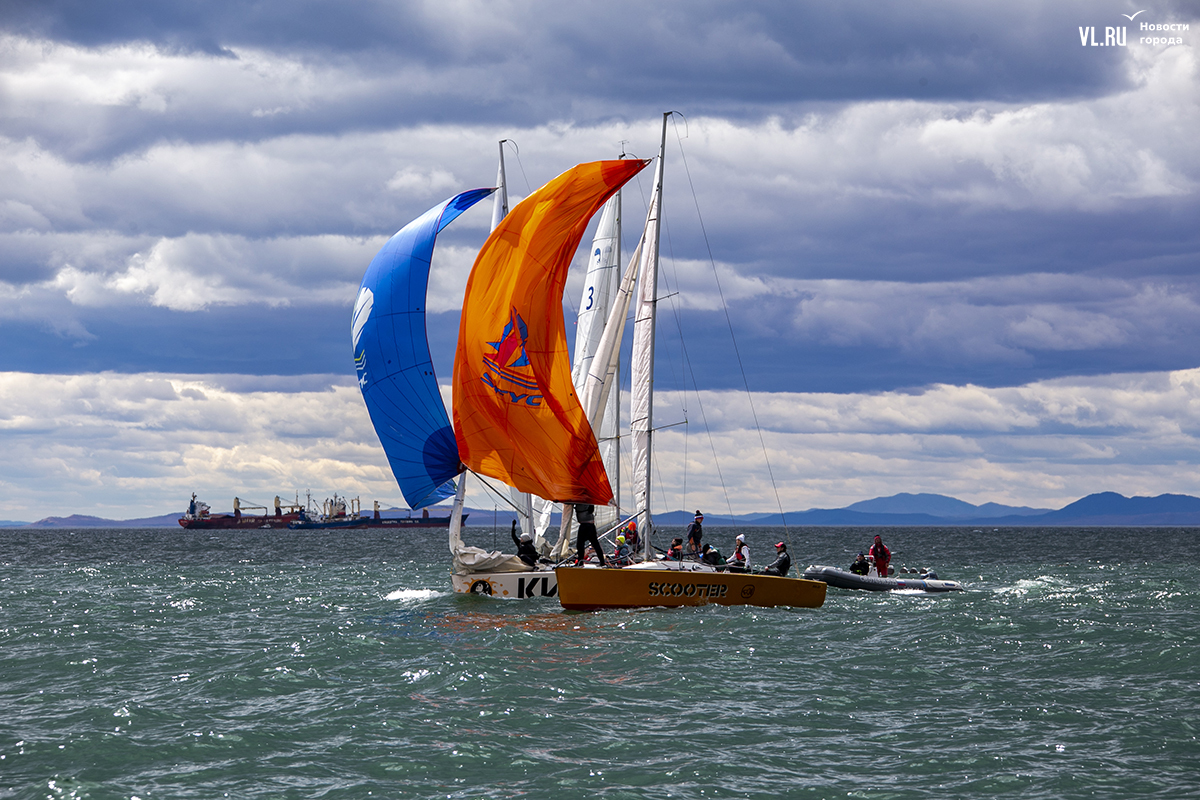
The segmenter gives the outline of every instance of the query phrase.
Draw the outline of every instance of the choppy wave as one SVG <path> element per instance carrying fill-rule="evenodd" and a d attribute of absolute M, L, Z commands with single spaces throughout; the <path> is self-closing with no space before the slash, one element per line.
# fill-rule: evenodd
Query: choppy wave
<path fill-rule="evenodd" d="M 1182 797 L 1196 795 L 1200 691 L 1194 665 L 1200 589 L 1175 558 L 1147 559 L 1147 550 L 1199 558 L 1194 533 L 1165 531 L 1149 549 L 1146 532 L 989 533 L 987 543 L 958 531 L 886 530 L 893 551 L 970 584 L 965 594 L 926 596 L 832 590 L 819 610 L 724 608 L 567 613 L 550 599 L 524 602 L 459 597 L 450 592 L 444 542 L 400 535 L 301 536 L 280 532 L 191 535 L 187 532 L 7 532 L 0 576 L 0 685 L 5 711 L 0 739 L 0 798 L 285 798 L 603 796 L 618 798 L 797 797 L 924 798 L 933 793 L 960 798 Z M 792 533 L 794 550 L 821 563 L 848 561 L 874 531 L 824 529 Z M 777 533 L 748 531 L 762 545 Z"/>

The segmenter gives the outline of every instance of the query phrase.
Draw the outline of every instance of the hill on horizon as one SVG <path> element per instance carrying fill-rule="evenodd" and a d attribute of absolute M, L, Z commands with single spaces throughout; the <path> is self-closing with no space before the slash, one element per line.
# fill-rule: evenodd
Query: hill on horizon
<path fill-rule="evenodd" d="M 984 518 L 1014 515 L 1034 515 L 1047 513 L 1052 510 L 1027 507 L 1015 507 L 991 502 L 980 505 L 976 505 L 947 496 L 927 493 L 916 494 L 900 493 L 895 495 L 857 502 L 845 507 L 845 509 L 867 513 L 923 514 L 950 519 Z"/>
<path fill-rule="evenodd" d="M 1102 492 L 1088 495 L 1058 510 L 1008 506 L 994 503 L 975 505 L 945 495 L 904 493 L 862 501 L 837 509 L 811 509 L 786 513 L 706 514 L 705 523 L 711 527 L 796 525 L 825 526 L 902 526 L 911 525 L 955 527 L 980 525 L 1029 526 L 1200 526 L 1200 498 L 1179 494 L 1127 497 L 1114 492 Z M 0 523 L 0 527 L 51 528 L 71 527 L 94 528 L 175 527 L 182 514 L 176 513 L 125 520 L 113 520 L 89 515 L 51 516 L 32 523 Z M 510 509 L 467 508 L 468 527 L 508 529 L 517 515 Z M 662 526 L 685 526 L 693 519 L 694 511 L 677 510 L 654 514 L 655 523 Z M 385 517 L 405 516 L 413 512 L 395 507 L 382 510 Z M 434 515 L 448 515 L 449 506 L 437 506 L 429 510 Z M 552 525 L 557 527 L 559 515 L 553 514 Z"/>

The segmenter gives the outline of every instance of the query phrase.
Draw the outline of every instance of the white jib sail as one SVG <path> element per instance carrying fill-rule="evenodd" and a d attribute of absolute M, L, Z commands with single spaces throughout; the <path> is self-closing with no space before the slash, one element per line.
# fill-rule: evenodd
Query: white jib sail
<path fill-rule="evenodd" d="M 620 258 L 621 196 L 619 192 L 604 205 L 593 243 L 578 313 L 572 379 L 577 392 L 581 392 L 597 353 L 621 278 Z M 592 424 L 599 442 L 601 458 L 611 483 L 619 479 L 618 428 L 619 392 L 611 392 L 598 420 L 599 425 Z M 615 524 L 618 514 L 615 507 L 596 508 L 596 524 L 601 530 Z"/>
<path fill-rule="evenodd" d="M 638 530 L 647 547 L 653 532 L 650 510 L 652 436 L 653 432 L 653 384 L 659 249 L 666 128 L 665 115 L 653 193 L 651 198 L 643 241 L 634 316 L 634 335 L 631 359 L 631 402 L 630 425 L 632 444 L 632 470 L 636 508 L 640 516 Z"/>
<path fill-rule="evenodd" d="M 619 193 L 608 201 L 602 209 L 592 245 L 577 315 L 576 335 L 573 355 L 572 380 L 578 396 L 583 397 L 583 388 L 597 355 L 621 277 L 620 270 L 621 197 Z M 602 461 L 611 481 L 619 474 L 619 397 L 613 394 L 603 409 L 602 415 L 593 414 L 584 406 L 597 437 Z M 619 511 L 612 506 L 595 509 L 596 525 L 601 531 L 616 524 Z M 571 538 L 571 521 L 561 527 L 559 539 L 552 553 L 560 560 L 570 552 Z M 550 523 L 550 504 L 535 503 L 535 513 L 540 531 L 543 536 Z"/>

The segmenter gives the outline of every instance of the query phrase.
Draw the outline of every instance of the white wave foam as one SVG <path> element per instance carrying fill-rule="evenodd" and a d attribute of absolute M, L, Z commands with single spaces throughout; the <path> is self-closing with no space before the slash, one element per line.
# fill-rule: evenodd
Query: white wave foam
<path fill-rule="evenodd" d="M 398 600 L 403 601 L 424 600 L 445 595 L 446 593 L 441 591 L 430 589 L 401 589 L 392 592 L 385 596 L 386 600 L 393 601 Z"/>

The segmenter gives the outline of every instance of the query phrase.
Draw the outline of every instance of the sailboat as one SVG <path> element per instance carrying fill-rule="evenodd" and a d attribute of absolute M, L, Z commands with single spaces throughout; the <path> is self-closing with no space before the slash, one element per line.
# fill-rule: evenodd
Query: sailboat
<path fill-rule="evenodd" d="M 653 385 L 659 249 L 664 163 L 668 113 L 664 115 L 653 193 L 642 238 L 636 254 L 638 290 L 635 314 L 631 380 L 632 409 L 630 417 L 638 524 L 644 549 L 644 561 L 622 569 L 599 569 L 582 566 L 561 566 L 556 569 L 559 601 L 565 609 L 576 610 L 717 604 L 767 606 L 820 607 L 824 602 L 827 585 L 820 581 L 770 575 L 718 571 L 715 567 L 693 561 L 654 561 L 650 551 L 653 526 L 650 511 L 651 461 L 653 438 Z M 597 398 L 602 398 L 617 357 L 613 353 L 608 361 L 598 358 L 594 361 L 583 391 L 590 414 L 595 412 Z M 634 270 L 633 261 L 624 277 L 614 315 L 629 301 Z M 615 331 L 606 331 L 606 336 L 615 336 Z"/>

